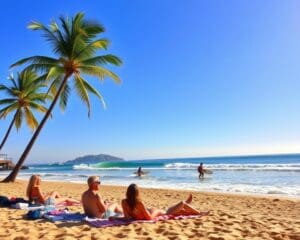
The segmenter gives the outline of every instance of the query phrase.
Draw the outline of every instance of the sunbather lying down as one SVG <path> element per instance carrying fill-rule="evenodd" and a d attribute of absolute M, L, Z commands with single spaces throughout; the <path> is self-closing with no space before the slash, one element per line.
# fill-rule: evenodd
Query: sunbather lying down
<path fill-rule="evenodd" d="M 191 215 L 197 215 L 202 213 L 190 205 L 192 201 L 192 194 L 189 195 L 187 199 L 176 204 L 168 208 L 166 211 L 158 209 L 152 208 L 146 208 L 140 197 L 139 192 L 139 187 L 135 184 L 131 184 L 128 188 L 126 194 L 126 199 L 122 199 L 122 206 L 125 218 L 128 218 L 138 220 L 151 220 L 156 217 L 162 215 L 175 215 L 173 216 L 184 215 L 186 216 Z"/>
<path fill-rule="evenodd" d="M 29 181 L 27 188 L 27 198 L 28 196 L 30 202 L 37 204 L 53 205 L 58 204 L 66 203 L 67 205 L 70 204 L 80 204 L 80 201 L 69 198 L 65 198 L 61 196 L 58 192 L 54 191 L 46 194 L 43 194 L 40 188 L 41 178 L 39 175 L 32 175 Z"/>

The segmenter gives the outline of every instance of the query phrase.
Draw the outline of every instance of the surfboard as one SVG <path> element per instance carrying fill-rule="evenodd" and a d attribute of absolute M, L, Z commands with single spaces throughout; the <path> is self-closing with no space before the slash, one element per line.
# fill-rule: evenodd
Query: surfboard
<path fill-rule="evenodd" d="M 207 174 L 213 174 L 213 171 L 212 171 L 208 169 L 204 169 L 204 172 Z"/>
<path fill-rule="evenodd" d="M 150 172 L 146 171 L 142 171 L 144 172 L 139 176 L 141 177 L 146 175 Z M 137 177 L 138 176 L 138 172 L 134 172 L 133 175 L 134 173 Z"/>

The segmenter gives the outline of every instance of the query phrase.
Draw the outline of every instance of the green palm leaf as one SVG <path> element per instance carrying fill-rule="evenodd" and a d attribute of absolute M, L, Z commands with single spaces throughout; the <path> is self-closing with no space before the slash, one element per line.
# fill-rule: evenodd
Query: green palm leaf
<path fill-rule="evenodd" d="M 88 65 L 82 65 L 78 68 L 84 73 L 90 75 L 95 76 L 101 80 L 104 80 L 105 77 L 109 77 L 113 79 L 116 83 L 120 83 L 121 82 L 118 76 L 111 71 L 104 68 L 100 66 Z"/>
<path fill-rule="evenodd" d="M 109 63 L 118 66 L 120 66 L 122 63 L 121 59 L 116 56 L 115 56 L 111 54 L 107 54 L 107 55 L 98 56 L 96 57 L 84 60 L 81 61 L 81 64 L 84 65 L 104 65 Z"/>
<path fill-rule="evenodd" d="M 33 130 L 37 127 L 38 123 L 36 119 L 28 107 L 25 107 L 24 110 L 25 114 L 25 118 L 28 126 Z"/>
<path fill-rule="evenodd" d="M 78 74 L 74 76 L 75 80 L 75 88 L 82 101 L 87 105 L 88 111 L 88 116 L 90 116 L 90 103 L 88 93 L 85 87 L 83 79 L 81 78 L 79 74 Z"/>
<path fill-rule="evenodd" d="M 24 70 L 16 74 L 16 78 L 11 75 L 9 79 L 12 84 L 12 86 L 0 85 L 0 90 L 10 97 L 0 100 L 0 105 L 4 107 L 0 111 L 0 118 L 5 118 L 9 114 L 14 113 L 16 117 L 15 118 L 15 126 L 18 130 L 21 127 L 23 118 L 25 116 L 28 126 L 33 129 L 37 126 L 37 122 L 35 117 L 31 111 L 31 108 L 40 112 L 45 112 L 46 107 L 41 104 L 44 104 L 47 99 L 51 99 L 51 97 L 47 94 L 40 92 L 46 85 L 43 83 L 46 76 L 45 74 L 38 76 L 34 71 L 28 70 Z"/>
<path fill-rule="evenodd" d="M 16 129 L 19 130 L 21 126 L 23 117 L 23 113 L 22 109 L 18 109 L 16 113 L 15 124 Z"/>
<path fill-rule="evenodd" d="M 60 104 L 59 104 L 62 111 L 64 111 L 67 105 L 69 96 L 71 91 L 71 89 L 69 85 L 70 84 L 65 84 L 62 90 L 60 97 Z"/>
<path fill-rule="evenodd" d="M 104 108 L 106 108 L 106 104 L 104 100 L 104 99 L 100 93 L 85 80 L 82 77 L 82 81 L 84 85 L 84 86 L 88 92 L 92 93 L 93 94 L 98 97 L 102 104 Z"/>

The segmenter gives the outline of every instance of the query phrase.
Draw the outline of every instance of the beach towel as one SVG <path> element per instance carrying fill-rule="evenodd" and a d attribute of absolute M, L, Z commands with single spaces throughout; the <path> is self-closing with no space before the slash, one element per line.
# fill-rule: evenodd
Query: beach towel
<path fill-rule="evenodd" d="M 155 223 L 158 221 L 174 220 L 189 219 L 202 217 L 203 216 L 208 214 L 206 212 L 205 214 L 193 215 L 188 216 L 180 215 L 181 216 L 165 215 L 159 216 L 152 220 L 127 220 L 119 219 L 109 220 L 105 219 L 93 218 L 85 217 L 84 220 L 85 221 L 91 225 L 98 228 L 103 227 L 108 227 L 115 226 L 126 225 L 134 223 Z"/>
<path fill-rule="evenodd" d="M 43 216 L 44 218 L 52 222 L 60 221 L 67 222 L 80 222 L 84 220 L 85 215 L 78 212 L 76 213 L 71 213 L 67 210 L 53 210 L 46 212 Z"/>
<path fill-rule="evenodd" d="M 81 206 L 81 203 L 65 202 L 67 201 L 64 202 L 55 204 L 56 208 L 61 208 L 71 206 Z"/>
<path fill-rule="evenodd" d="M 81 204 L 71 203 L 61 203 L 54 205 L 53 206 L 53 202 L 49 201 L 47 204 L 43 205 L 30 204 L 28 203 L 23 202 L 19 202 L 15 204 L 10 205 L 11 208 L 17 209 L 30 210 L 28 211 L 38 210 L 42 210 L 49 211 L 55 209 L 64 209 L 69 206 L 77 206 Z"/>

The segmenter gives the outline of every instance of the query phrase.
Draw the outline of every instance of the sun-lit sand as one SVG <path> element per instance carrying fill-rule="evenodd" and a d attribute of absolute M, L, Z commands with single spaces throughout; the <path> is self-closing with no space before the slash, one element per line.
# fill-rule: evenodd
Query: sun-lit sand
<path fill-rule="evenodd" d="M 104 228 L 95 228 L 90 226 L 85 223 L 66 223 L 58 222 L 54 223 L 44 220 L 29 221 L 24 218 L 25 210 L 17 210 L 5 208 L 1 208 L 0 215 L 0 239 L 77 239 L 174 239 L 277 239 L 300 239 L 300 199 L 292 199 L 273 197 L 261 197 L 245 195 L 235 195 L 214 193 L 194 192 L 193 205 L 197 208 L 204 211 L 211 210 L 210 215 L 198 219 L 176 220 L 170 220 L 153 224 L 147 223 L 124 226 Z M 164 208 L 178 201 L 186 198 L 188 192 L 184 191 L 148 189 L 142 189 L 142 197 L 145 203 L 149 206 Z M 58 182 L 42 182 L 41 189 L 45 192 L 56 190 L 65 196 L 80 199 L 81 194 L 86 188 L 85 184 L 81 184 Z M 0 183 L 0 195 L 9 196 L 25 197 L 25 191 L 27 182 L 19 180 L 17 182 L 8 184 Z M 119 202 L 124 196 L 126 187 L 108 186 L 101 186 L 100 194 L 106 199 Z M 82 211 L 81 207 L 71 207 L 71 210 L 78 211 Z"/>

